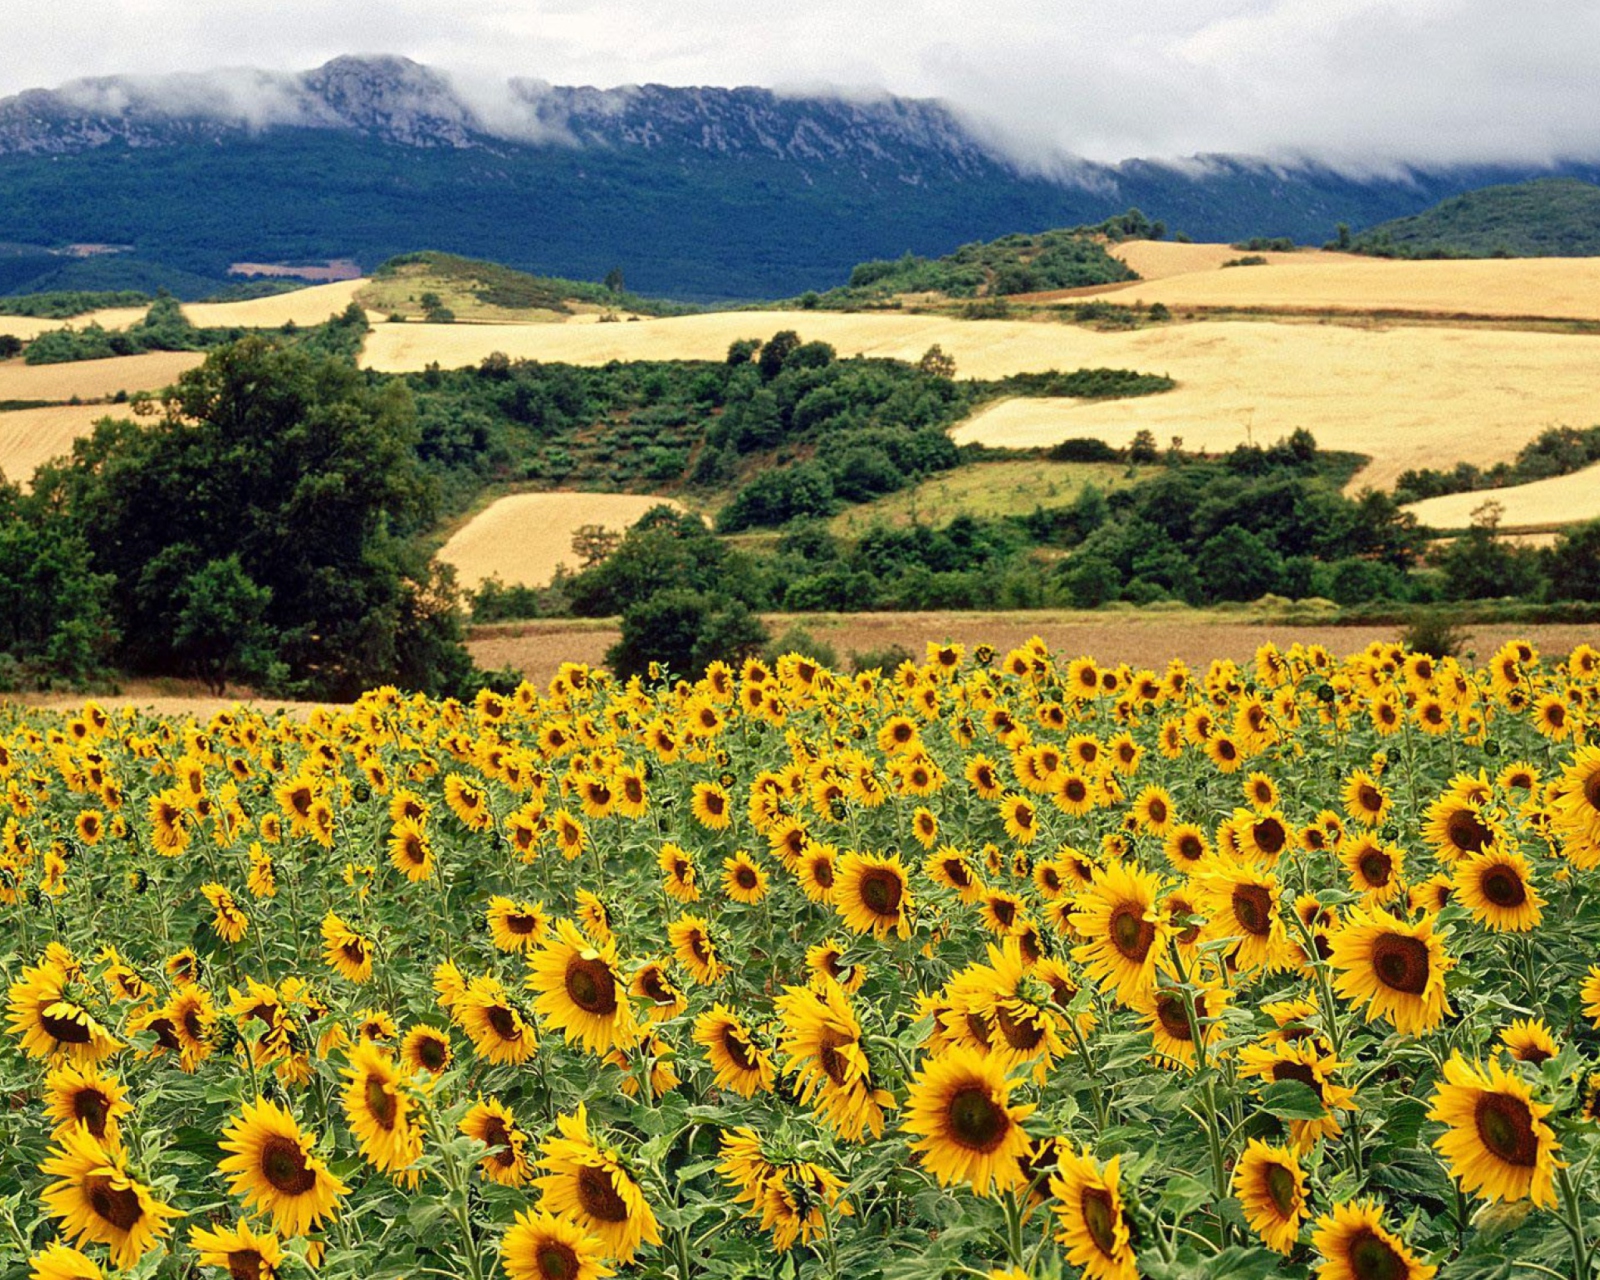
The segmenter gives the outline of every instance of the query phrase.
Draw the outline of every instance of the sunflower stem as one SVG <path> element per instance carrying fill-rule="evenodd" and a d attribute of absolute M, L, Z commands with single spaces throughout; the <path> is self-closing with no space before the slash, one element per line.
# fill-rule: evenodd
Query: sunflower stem
<path fill-rule="evenodd" d="M 1024 1265 L 1024 1252 L 1022 1242 L 1022 1211 L 1014 1190 L 1009 1189 L 1004 1193 L 1003 1206 L 1006 1222 L 1006 1244 L 1008 1259 L 1011 1265 L 1019 1268 Z"/>
<path fill-rule="evenodd" d="M 1109 1123 L 1108 1105 L 1105 1096 L 1099 1071 L 1091 1056 L 1085 1039 L 1077 1023 L 1076 1015 L 1069 1012 L 1066 1021 L 1076 1044 L 1080 1058 L 1086 1071 L 1097 1118 L 1097 1136 L 1103 1132 Z"/>
<path fill-rule="evenodd" d="M 1560 1190 L 1563 1210 L 1562 1220 L 1572 1240 L 1573 1247 L 1575 1280 L 1590 1280 L 1592 1274 L 1590 1258 L 1583 1225 L 1582 1210 L 1574 1184 L 1566 1167 L 1560 1165 L 1556 1171 L 1556 1179 Z"/>

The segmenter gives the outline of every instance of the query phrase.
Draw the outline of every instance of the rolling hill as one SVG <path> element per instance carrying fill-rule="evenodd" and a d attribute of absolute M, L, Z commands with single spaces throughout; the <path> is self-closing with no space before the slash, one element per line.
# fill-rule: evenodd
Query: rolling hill
<path fill-rule="evenodd" d="M 1403 256 L 1462 256 L 1567 257 L 1600 255 L 1600 185 L 1573 178 L 1547 178 L 1492 186 L 1454 196 L 1423 212 L 1382 223 L 1360 234 L 1353 247 L 1358 251 Z"/>

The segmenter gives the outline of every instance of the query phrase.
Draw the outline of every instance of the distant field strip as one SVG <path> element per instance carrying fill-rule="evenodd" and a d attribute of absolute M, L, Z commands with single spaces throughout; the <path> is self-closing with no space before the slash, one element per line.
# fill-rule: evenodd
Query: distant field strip
<path fill-rule="evenodd" d="M 1267 255 L 1270 265 L 1219 270 L 1197 266 L 1193 271 L 1100 290 L 1121 300 L 1160 301 L 1170 308 L 1219 307 L 1367 312 L 1392 311 L 1445 315 L 1600 320 L 1600 258 L 1424 261 L 1410 262 L 1321 253 L 1313 255 Z M 1158 247 L 1130 249 L 1130 266 Z M 1199 246 L 1172 246 L 1189 252 Z"/>
<path fill-rule="evenodd" d="M 156 352 L 142 355 L 65 363 L 28 366 L 20 358 L 0 363 L 0 401 L 66 401 L 75 396 L 84 399 L 105 399 L 123 391 L 157 390 L 170 384 L 183 372 L 200 364 L 205 356 L 199 352 Z"/>
<path fill-rule="evenodd" d="M 1219 270 L 1224 262 L 1253 253 L 1227 244 L 1205 243 L 1183 243 L 1172 241 L 1132 240 L 1107 246 L 1108 253 L 1128 265 L 1148 282 L 1198 272 Z M 1266 257 L 1271 264 L 1294 263 L 1322 263 L 1331 259 L 1350 260 L 1350 255 L 1331 255 L 1318 250 L 1304 250 L 1292 253 L 1266 252 L 1255 256 Z"/>
<path fill-rule="evenodd" d="M 107 330 L 124 328 L 142 319 L 148 311 L 148 307 L 108 309 L 65 319 L 9 315 L 0 314 L 0 335 L 12 335 L 28 342 L 41 333 L 68 326 L 81 329 L 94 322 Z"/>
<path fill-rule="evenodd" d="M 1572 523 L 1600 518 L 1600 463 L 1575 473 L 1517 485 L 1442 496 L 1411 504 L 1407 508 L 1424 524 L 1441 529 L 1468 528 L 1474 511 L 1490 500 L 1501 505 L 1501 527 L 1512 529 Z"/>
<path fill-rule="evenodd" d="M 70 452 L 74 440 L 89 433 L 94 423 L 107 416 L 127 415 L 125 406 L 97 405 L 93 406 L 64 406 L 0 412 L 0 470 L 8 482 L 18 482 L 27 487 L 35 470 L 40 464 Z"/>
<path fill-rule="evenodd" d="M 369 282 L 365 279 L 351 279 L 299 289 L 289 292 L 241 302 L 184 304 L 183 310 L 190 322 L 198 327 L 234 327 L 278 328 L 291 321 L 299 326 L 322 324 L 331 315 L 345 310 L 359 289 Z"/>
<path fill-rule="evenodd" d="M 845 356 L 859 353 L 915 359 L 935 342 L 956 358 L 959 375 L 992 378 L 1018 372 L 1102 366 L 1170 374 L 1180 385 L 1166 394 L 1114 401 L 1011 400 L 995 405 L 955 429 L 955 440 L 1010 447 L 1047 446 L 1069 437 L 1092 437 L 1123 445 L 1140 429 L 1151 429 L 1161 446 L 1180 435 L 1189 449 L 1227 450 L 1248 439 L 1265 444 L 1305 426 L 1323 447 L 1365 453 L 1374 459 L 1354 483 L 1387 488 L 1405 468 L 1508 461 L 1546 426 L 1600 423 L 1600 338 L 1546 333 L 1410 327 L 1389 330 L 1234 322 L 1161 326 L 1126 332 L 1100 332 L 1072 325 L 1017 321 L 966 321 L 926 316 L 755 312 L 697 316 L 601 326 L 380 326 L 369 339 L 365 361 L 380 370 L 419 370 L 434 359 L 446 367 L 475 363 L 495 349 L 516 357 L 597 365 L 615 359 L 723 358 L 730 340 L 793 328 L 804 338 L 827 340 Z"/>
<path fill-rule="evenodd" d="M 453 535 L 439 552 L 438 559 L 455 567 L 460 585 L 471 591 L 487 578 L 497 577 L 506 585 L 542 586 L 548 583 L 561 563 L 576 571 L 580 566 L 571 548 L 573 534 L 583 525 L 596 524 L 621 533 L 648 510 L 669 500 L 654 496 L 561 492 L 515 494 L 496 501 Z"/>

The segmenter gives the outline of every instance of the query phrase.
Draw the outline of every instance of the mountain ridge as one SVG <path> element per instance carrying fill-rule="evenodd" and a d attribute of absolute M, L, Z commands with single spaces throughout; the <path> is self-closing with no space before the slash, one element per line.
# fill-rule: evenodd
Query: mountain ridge
<path fill-rule="evenodd" d="M 560 87 L 524 77 L 486 88 L 404 59 L 345 57 L 306 73 L 210 72 L 173 77 L 104 77 L 0 99 L 0 241 L 51 248 L 74 244 L 132 245 L 129 257 L 220 281 L 233 261 L 288 262 L 350 257 L 366 268 L 425 246 L 554 276 L 595 280 L 619 265 L 639 292 L 691 301 L 774 298 L 843 283 L 855 263 L 912 253 L 933 258 L 979 239 L 1100 222 L 1133 206 L 1194 238 L 1231 241 L 1263 234 L 1322 244 L 1342 221 L 1357 229 L 1422 210 L 1453 194 L 1550 170 L 1466 169 L 1355 177 L 1310 160 L 1289 164 L 1232 155 L 1095 164 L 1064 155 L 1044 173 L 1012 159 L 975 124 L 936 99 L 783 94 L 764 88 Z M 60 268 L 57 259 L 0 256 L 0 293 Z M 73 265 L 70 288 L 112 268 L 99 261 Z M 1571 165 L 1556 172 L 1595 180 L 1600 169 Z"/>

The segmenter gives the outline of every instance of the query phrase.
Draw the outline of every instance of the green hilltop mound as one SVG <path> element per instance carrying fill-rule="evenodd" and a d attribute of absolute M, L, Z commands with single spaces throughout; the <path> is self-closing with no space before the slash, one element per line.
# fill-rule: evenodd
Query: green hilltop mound
<path fill-rule="evenodd" d="M 1357 252 L 1392 257 L 1485 257 L 1600 256 L 1600 186 L 1574 178 L 1546 178 L 1488 187 L 1452 197 L 1421 213 L 1381 223 L 1360 234 L 1350 247 Z"/>
<path fill-rule="evenodd" d="M 620 271 L 614 271 L 604 283 L 540 276 L 495 263 L 437 251 L 424 251 L 395 256 L 378 267 L 358 298 L 369 309 L 402 316 L 438 320 L 463 319 L 552 318 L 569 316 L 581 310 L 654 315 L 680 314 L 694 309 L 677 303 L 637 296 L 625 290 Z"/>
<path fill-rule="evenodd" d="M 1107 252 L 1106 244 L 1129 239 L 1159 239 L 1165 235 L 1165 225 L 1148 219 L 1139 210 L 1134 209 L 1098 224 L 1007 235 L 993 241 L 969 243 L 942 257 L 930 259 L 907 253 L 899 259 L 867 261 L 854 266 L 847 285 L 801 299 L 802 305 L 832 308 L 891 303 L 906 294 L 937 294 L 956 299 L 993 298 L 1138 280 L 1137 273 Z"/>

